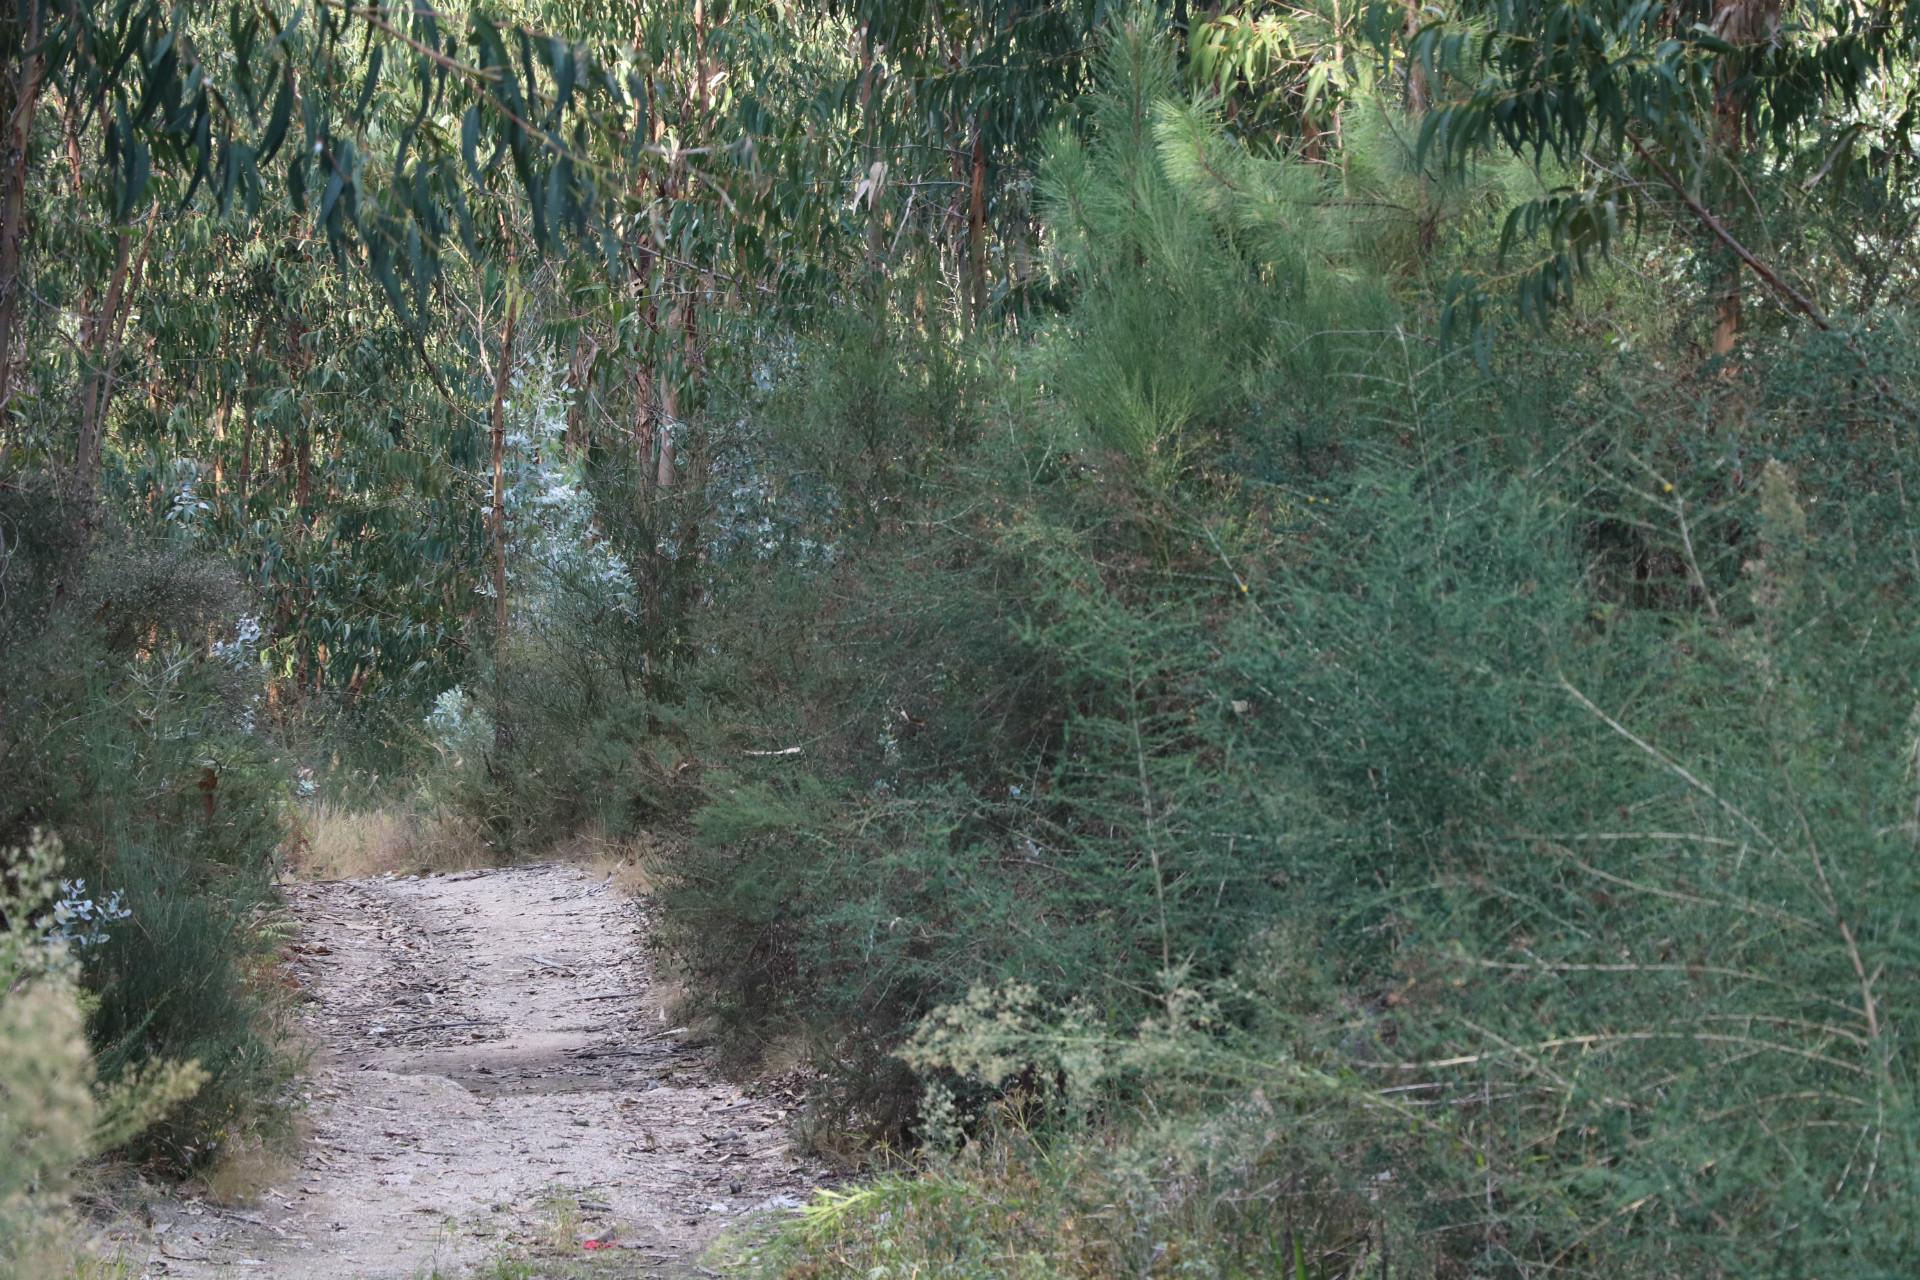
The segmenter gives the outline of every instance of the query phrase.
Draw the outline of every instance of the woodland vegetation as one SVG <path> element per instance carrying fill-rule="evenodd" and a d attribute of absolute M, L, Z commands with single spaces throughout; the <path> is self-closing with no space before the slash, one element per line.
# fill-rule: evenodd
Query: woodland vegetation
<path fill-rule="evenodd" d="M 105 1150 L 179 1176 L 290 1135 L 275 879 L 315 802 L 390 811 L 518 858 L 584 835 L 645 850 L 663 948 L 741 1068 L 800 1062 L 811 1081 L 810 1139 L 874 1171 L 750 1252 L 770 1276 L 1910 1276 L 1920 1262 L 1920 1103 L 1910 1025 L 1920 1005 L 1920 536 L 1905 474 L 1920 423 L 1920 5 L 1907 0 L 1304 0 L 1155 5 L 1047 0 L 511 0 L 384 5 L 345 0 L 13 0 L 0 15 L 0 1237 L 0 1269 L 41 1277 L 71 1270 L 62 1214 L 75 1168 Z"/>

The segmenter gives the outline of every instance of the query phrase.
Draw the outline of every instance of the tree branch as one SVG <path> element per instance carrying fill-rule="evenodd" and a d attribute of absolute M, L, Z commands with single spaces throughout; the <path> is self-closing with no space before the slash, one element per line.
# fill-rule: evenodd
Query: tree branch
<path fill-rule="evenodd" d="M 1636 152 L 1686 205 L 1703 226 L 1771 289 L 1822 331 L 1832 331 L 1833 325 L 1818 304 L 1795 288 L 1742 244 L 1716 215 L 1699 201 L 1668 167 L 1646 149 L 1639 139 L 1633 138 L 1632 144 Z"/>

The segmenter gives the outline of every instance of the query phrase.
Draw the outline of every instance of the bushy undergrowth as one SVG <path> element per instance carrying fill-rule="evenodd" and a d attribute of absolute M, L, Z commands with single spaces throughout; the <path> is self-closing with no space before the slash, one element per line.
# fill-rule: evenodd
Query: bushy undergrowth
<path fill-rule="evenodd" d="M 1329 1182 L 1322 1166 L 1298 1160 L 1300 1111 L 1256 1093 L 1234 1105 L 1185 1115 L 1128 1133 L 1074 1129 L 1039 1135 L 1006 1118 L 992 1125 L 992 1139 L 917 1169 L 885 1172 L 853 1188 L 822 1194 L 803 1210 L 797 1223 L 768 1239 L 741 1238 L 722 1247 L 741 1274 L 799 1277 L 940 1275 L 945 1277 L 1100 1278 L 1125 1275 L 1267 1277 L 1313 1277 L 1422 1272 L 1426 1258 L 1379 1230 L 1373 1195 L 1384 1182 L 1378 1169 L 1345 1185 Z"/>
<path fill-rule="evenodd" d="M 0 885 L 0 1156 L 0 1279 L 29 1280 L 86 1273 L 87 1258 L 75 1254 L 67 1199 L 83 1161 L 139 1135 L 197 1093 L 208 1077 L 199 1063 L 149 1059 L 102 1089 L 85 1033 L 85 998 L 75 983 L 73 949 L 87 950 L 103 941 L 106 918 L 118 913 L 88 899 L 76 899 L 74 882 L 55 878 L 62 868 L 56 843 L 42 835 L 10 853 L 7 883 Z"/>
<path fill-rule="evenodd" d="M 1168 1180 L 1192 1151 L 1148 1115 L 1228 1124 L 1258 1097 L 1280 1107 L 1291 1175 L 1341 1196 L 1352 1212 L 1330 1239 L 1307 1232 L 1283 1182 L 1229 1195 L 1266 1199 L 1250 1232 L 1207 1219 L 1228 1241 L 1131 1259 L 1150 1273 L 1264 1274 L 1241 1251 L 1304 1239 L 1306 1274 L 1355 1274 L 1355 1252 L 1398 1239 L 1403 1261 L 1499 1274 L 1609 1268 L 1631 1274 L 1896 1274 L 1911 1258 L 1915 1115 L 1902 1010 L 1914 1004 L 1914 566 L 1906 540 L 1893 413 L 1862 398 L 1843 425 L 1799 421 L 1791 394 L 1748 406 L 1737 454 L 1702 457 L 1685 412 L 1647 413 L 1612 387 L 1592 393 L 1635 429 L 1556 433 L 1496 453 L 1430 422 L 1433 464 L 1375 445 L 1291 493 L 1253 486 L 1156 508 L 1122 480 L 1080 475 L 1069 492 L 992 488 L 993 514 L 908 559 L 843 577 L 855 596 L 809 643 L 851 667 L 802 722 L 833 727 L 819 764 L 733 764 L 697 821 L 706 844 L 668 894 L 678 948 L 743 1034 L 797 1026 L 820 1044 L 826 1102 L 885 1131 L 926 1137 L 1011 1088 L 1096 1126 L 1045 1159 L 1098 1163 L 1110 1141 L 1169 1151 Z M 982 1274 L 1031 1245 L 1035 1274 L 1103 1274 L 1074 1261 L 1062 1221 L 1122 1217 L 1056 1186 L 1016 1213 L 995 1178 L 972 1169 L 952 1197 L 900 1190 L 914 1209 L 874 1213 L 792 1273 L 864 1274 L 964 1239 Z M 1181 1196 L 1142 1211 L 1165 1246 L 1199 1201 Z M 1783 350 L 1798 376 L 1843 376 L 1849 355 Z M 1870 472 L 1816 448 L 1806 433 L 1843 434 L 1877 459 Z M 1663 390 L 1712 413 L 1717 388 Z"/>
<path fill-rule="evenodd" d="M 677 494 L 640 502 L 635 489 L 648 483 L 623 458 L 602 468 L 565 438 L 566 398 L 556 374 L 535 360 L 518 372 L 508 410 L 508 585 L 511 621 L 505 636 L 483 635 L 466 682 L 441 692 L 416 732 L 435 757 L 423 772 L 415 808 L 477 825 L 475 847 L 495 859 L 547 851 L 557 841 L 586 828 L 624 835 L 665 808 L 674 780 L 672 747 L 663 744 L 660 690 L 676 663 L 674 638 L 655 634 L 657 620 L 674 612 L 660 600 L 682 590 L 693 558 L 660 549 L 687 532 L 676 522 Z"/>
<path fill-rule="evenodd" d="M 70 514 L 44 492 L 10 482 L 7 522 L 14 535 L 0 657 L 0 849 L 25 848 L 35 830 L 51 832 L 63 847 L 63 873 L 90 902 L 117 899 L 124 916 L 103 922 L 101 936 L 78 957 L 97 1067 L 107 1082 L 134 1079 L 153 1062 L 197 1062 L 207 1075 L 203 1086 L 159 1123 L 127 1138 L 127 1153 L 195 1169 L 238 1140 L 274 1131 L 289 1063 L 276 1027 L 275 985 L 262 970 L 275 942 L 273 879 L 288 779 L 255 726 L 258 665 L 233 630 L 244 600 L 232 576 L 188 546 L 108 531 L 64 557 L 46 553 L 56 534 L 37 540 L 26 531 L 71 526 Z"/>
<path fill-rule="evenodd" d="M 1021 360 L 1016 389 L 893 536 L 851 542 L 829 567 L 792 565 L 791 588 L 730 601 L 707 633 L 733 686 L 731 742 L 665 889 L 668 939 L 738 1047 L 797 1033 L 815 1045 L 823 1113 L 894 1138 L 972 1142 L 958 1164 L 819 1206 L 776 1264 L 786 1274 L 1598 1274 L 1895 1276 L 1912 1265 L 1919 1129 L 1903 1010 L 1914 1007 L 1917 586 L 1905 482 L 1916 370 L 1897 313 L 1844 341 L 1810 330 L 1750 334 L 1739 365 L 1663 368 L 1592 335 L 1630 312 L 1648 340 L 1679 338 L 1636 289 L 1621 285 L 1551 339 L 1508 340 L 1483 368 L 1424 337 L 1415 297 L 1397 315 L 1370 284 L 1366 246 L 1343 246 L 1294 206 L 1313 183 L 1227 151 L 1202 119 L 1123 91 L 1101 108 L 1105 139 L 1050 168 L 1075 308 Z M 1012 1097 L 1042 1118 L 1039 1142 L 1015 1155 L 978 1136 L 992 1100 Z M 1288 217 L 1207 219 L 1222 181 L 1243 201 L 1262 182 Z"/>
<path fill-rule="evenodd" d="M 822 1202 L 756 1264 L 789 1275 L 1898 1275 L 1912 1268 L 1920 1134 L 1903 1012 L 1916 1004 L 1920 568 L 1905 477 L 1919 374 L 1905 312 L 1832 328 L 1755 323 L 1732 356 L 1705 358 L 1658 284 L 1614 274 L 1545 332 L 1504 332 L 1469 349 L 1440 341 L 1438 278 L 1494 260 L 1481 194 L 1539 180 L 1498 165 L 1444 179 L 1418 170 L 1410 125 L 1376 99 L 1356 105 L 1338 165 L 1254 153 L 1180 92 L 1165 48 L 1124 33 L 1111 43 L 1087 141 L 1056 144 L 1039 174 L 1057 313 L 1029 315 L 1018 343 L 958 328 L 911 272 L 853 289 L 797 334 L 778 326 L 738 373 L 761 388 L 667 494 L 635 460 L 573 454 L 560 438 L 558 394 L 531 375 L 516 394 L 512 629 L 426 722 L 442 760 L 425 788 L 507 850 L 685 820 L 646 870 L 662 901 L 661 941 L 738 1057 L 804 1043 L 816 1073 L 814 1124 L 938 1152 L 924 1174 Z"/>

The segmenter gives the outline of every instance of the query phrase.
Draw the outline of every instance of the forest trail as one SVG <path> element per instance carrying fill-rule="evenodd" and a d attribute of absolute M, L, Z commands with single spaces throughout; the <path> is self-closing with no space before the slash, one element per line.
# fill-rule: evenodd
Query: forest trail
<path fill-rule="evenodd" d="M 534 1259 L 533 1275 L 606 1275 L 693 1275 L 699 1252 L 745 1213 L 797 1204 L 810 1186 L 806 1167 L 788 1151 L 784 1105 L 722 1081 L 705 1054 L 665 1020 L 644 938 L 644 908 L 574 866 L 550 864 L 437 876 L 309 883 L 288 891 L 302 928 L 291 948 L 291 970 L 309 998 L 302 1019 L 317 1049 L 307 1079 L 311 1129 L 298 1167 L 244 1213 L 195 1204 L 155 1210 L 148 1275 L 316 1280 L 418 1280 L 466 1275 L 508 1256 Z"/>

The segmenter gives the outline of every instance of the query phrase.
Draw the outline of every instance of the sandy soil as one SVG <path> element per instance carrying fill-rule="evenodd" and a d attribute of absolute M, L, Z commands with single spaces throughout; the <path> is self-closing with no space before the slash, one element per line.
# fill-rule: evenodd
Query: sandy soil
<path fill-rule="evenodd" d="M 785 1099 L 755 1095 L 723 1081 L 683 1028 L 670 1026 L 655 995 L 642 908 L 573 866 L 541 865 L 491 871 L 298 885 L 289 894 L 303 928 L 291 951 L 293 972 L 311 998 L 303 1014 L 317 1051 L 309 1078 L 311 1134 L 297 1172 L 241 1211 L 188 1201 L 150 1204 L 147 1275 L 344 1280 L 449 1277 L 483 1272 L 503 1256 L 534 1259 L 532 1274 L 571 1275 L 574 1262 L 596 1262 L 592 1275 L 699 1275 L 702 1250 L 745 1214 L 796 1206 L 813 1184 L 811 1170 L 788 1151 Z"/>

